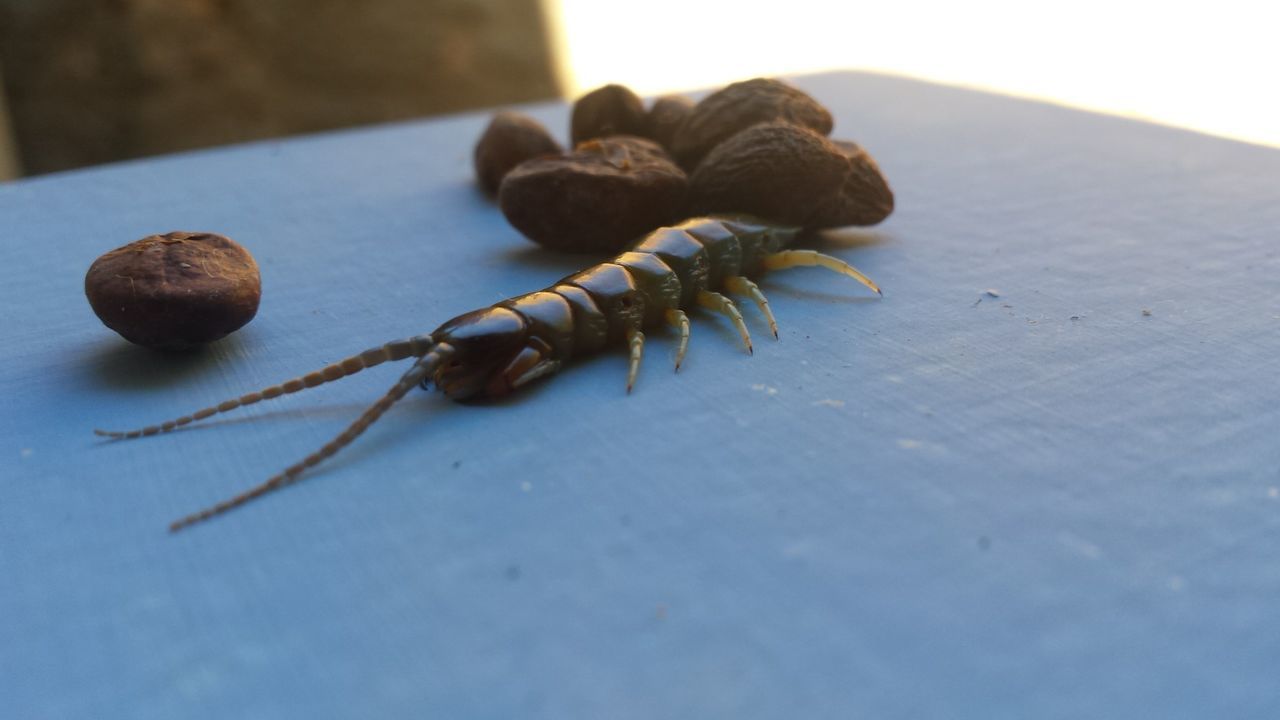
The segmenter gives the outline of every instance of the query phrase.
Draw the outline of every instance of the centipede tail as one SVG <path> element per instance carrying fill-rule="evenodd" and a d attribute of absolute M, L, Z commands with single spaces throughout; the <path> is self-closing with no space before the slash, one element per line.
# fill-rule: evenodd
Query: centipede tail
<path fill-rule="evenodd" d="M 736 303 L 726 293 L 751 299 L 778 338 L 777 324 L 765 294 L 752 279 L 768 272 L 797 267 L 822 267 L 853 278 L 878 294 L 883 294 L 875 283 L 845 261 L 813 251 L 787 249 L 800 233 L 800 228 L 778 226 L 749 217 L 701 217 L 651 232 L 619 256 L 566 277 L 546 288 L 455 317 L 429 334 L 386 344 L 309 374 L 158 425 L 125 432 L 94 431 L 112 438 L 131 438 L 165 432 L 212 415 L 335 380 L 388 361 L 417 358 L 400 380 L 342 433 L 303 460 L 245 492 L 172 523 L 174 531 L 208 519 L 296 481 L 300 475 L 350 444 L 415 385 L 434 386 L 456 401 L 469 402 L 499 398 L 562 369 L 572 359 L 620 346 L 628 349 L 626 392 L 631 392 L 637 381 L 646 341 L 645 329 L 667 326 L 679 333 L 675 369 L 683 363 L 690 338 L 689 312 L 701 308 L 725 316 L 737 331 L 748 354 L 754 351 L 748 328 Z"/>

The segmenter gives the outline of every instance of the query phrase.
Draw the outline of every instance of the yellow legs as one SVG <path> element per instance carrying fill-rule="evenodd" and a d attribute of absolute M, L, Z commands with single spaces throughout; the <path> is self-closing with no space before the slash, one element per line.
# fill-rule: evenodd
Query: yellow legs
<path fill-rule="evenodd" d="M 821 267 L 854 279 L 879 295 L 883 295 L 879 287 L 865 275 L 849 264 L 837 258 L 811 250 L 786 250 L 764 256 L 761 262 L 762 271 L 770 271 L 798 267 Z M 743 316 L 734 301 L 722 293 L 701 289 L 696 296 L 697 305 L 727 317 L 741 337 L 743 345 L 749 354 L 753 354 L 753 346 Z M 749 298 L 757 307 L 767 321 L 776 340 L 779 336 L 777 324 L 767 299 L 757 284 L 744 276 L 730 276 L 723 281 L 722 287 L 727 292 Z M 667 309 L 664 314 L 665 322 L 680 333 L 675 362 L 676 372 L 680 368 L 687 350 L 690 334 L 690 322 L 686 313 L 678 309 Z M 636 327 L 628 332 L 629 357 L 627 391 L 631 391 L 635 384 L 643 352 L 644 334 Z"/>

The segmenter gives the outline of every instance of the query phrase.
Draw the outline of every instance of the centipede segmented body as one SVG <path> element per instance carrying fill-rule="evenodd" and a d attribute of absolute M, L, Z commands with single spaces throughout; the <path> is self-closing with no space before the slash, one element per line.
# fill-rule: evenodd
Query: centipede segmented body
<path fill-rule="evenodd" d="M 301 461 L 243 493 L 170 524 L 173 532 L 220 514 L 297 480 L 301 474 L 350 444 L 415 385 L 434 386 L 455 401 L 496 399 L 561 369 L 569 360 L 623 344 L 630 350 L 626 386 L 630 393 L 641 363 L 646 329 L 668 324 L 680 334 L 675 363 L 678 370 L 687 348 L 691 328 L 686 310 L 702 307 L 728 317 L 749 353 L 752 349 L 749 333 L 735 302 L 720 291 L 750 298 L 765 316 L 776 339 L 777 326 L 764 294 L 751 279 L 770 271 L 802 266 L 822 267 L 847 275 L 879 294 L 880 290 L 869 278 L 842 260 L 810 250 L 788 249 L 801 230 L 740 216 L 701 217 L 651 232 L 617 257 L 568 276 L 546 288 L 455 317 L 432 332 L 375 347 L 298 378 L 232 399 L 183 417 L 133 431 L 94 431 L 110 438 L 133 438 L 166 432 L 227 411 L 333 381 L 386 362 L 412 358 L 416 361 L 391 389 L 340 434 Z"/>

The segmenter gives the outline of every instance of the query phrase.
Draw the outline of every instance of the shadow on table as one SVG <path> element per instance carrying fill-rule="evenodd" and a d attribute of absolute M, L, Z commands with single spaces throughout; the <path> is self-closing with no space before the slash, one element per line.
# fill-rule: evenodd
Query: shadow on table
<path fill-rule="evenodd" d="M 874 246 L 894 241 L 892 234 L 882 229 L 855 227 L 845 227 L 820 231 L 816 236 L 816 240 L 809 241 L 815 248 L 846 249 Z"/>
<path fill-rule="evenodd" d="M 527 242 L 525 245 L 511 248 L 503 252 L 504 258 L 513 264 L 562 273 L 568 275 L 587 268 L 616 256 L 616 254 L 585 253 L 581 254 L 552 251 Z"/>
<path fill-rule="evenodd" d="M 796 283 L 770 279 L 767 289 L 770 295 L 783 295 L 802 300 L 827 303 L 836 303 L 859 304 L 879 302 L 883 300 L 857 283 L 851 283 L 850 289 L 846 292 L 821 292 L 807 289 Z"/>
<path fill-rule="evenodd" d="M 241 341 L 236 335 L 231 335 L 212 344 L 183 351 L 158 351 L 131 344 L 122 340 L 103 344 L 88 353 L 85 360 L 86 374 L 98 384 L 113 388 L 131 390 L 144 390 L 170 386 L 201 375 L 211 370 L 220 363 L 225 363 L 226 356 L 237 352 Z"/>
<path fill-rule="evenodd" d="M 505 258 L 513 263 L 538 268 L 559 271 L 569 274 L 608 260 L 618 253 L 587 253 L 579 254 L 554 251 L 529 243 L 522 246 L 512 247 L 504 252 Z M 893 235 L 883 230 L 870 228 L 846 227 L 820 231 L 802 238 L 794 247 L 830 250 L 852 249 L 883 244 L 893 241 Z"/>

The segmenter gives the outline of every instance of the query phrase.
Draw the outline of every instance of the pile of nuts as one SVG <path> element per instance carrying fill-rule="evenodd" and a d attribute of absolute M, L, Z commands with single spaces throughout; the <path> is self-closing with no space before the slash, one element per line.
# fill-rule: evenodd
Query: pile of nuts
<path fill-rule="evenodd" d="M 648 109 L 637 95 L 622 85 L 607 85 L 581 97 L 573 107 L 570 132 L 573 149 L 566 152 L 543 126 L 531 118 L 510 111 L 496 114 L 475 147 L 475 169 L 480 186 L 496 199 L 508 221 L 530 239 L 554 250 L 613 254 L 655 228 L 690 217 L 716 213 L 739 213 L 812 229 L 878 223 L 893 211 L 893 195 L 870 154 L 854 143 L 827 139 L 833 125 L 830 113 L 810 96 L 784 83 L 764 78 L 732 84 L 696 103 L 682 96 L 659 97 Z M 99 319 L 133 343 L 165 350 L 190 348 L 221 338 L 246 324 L 257 312 L 262 289 L 257 266 L 249 252 L 226 237 L 210 233 L 174 232 L 147 237 L 107 253 L 94 262 L 85 279 L 86 296 Z"/>
<path fill-rule="evenodd" d="M 831 114 L 808 94 L 777 80 L 760 78 L 732 84 L 696 103 L 682 96 L 659 97 L 646 112 L 642 99 L 621 85 L 607 85 L 580 98 L 573 107 L 570 131 L 573 149 L 566 153 L 545 128 L 531 118 L 511 112 L 497 113 L 475 147 L 475 169 L 482 188 L 496 199 L 507 220 L 529 239 L 556 251 L 614 253 L 652 229 L 692 216 L 716 213 L 740 213 L 813 229 L 879 223 L 893 211 L 893 194 L 873 158 L 856 143 L 828 139 L 833 124 Z"/>

